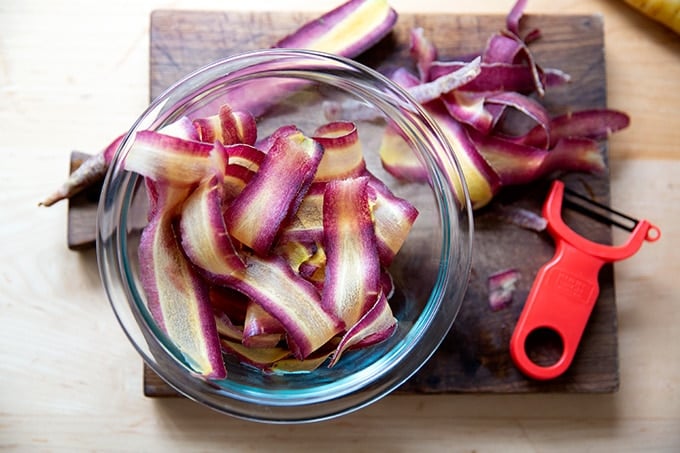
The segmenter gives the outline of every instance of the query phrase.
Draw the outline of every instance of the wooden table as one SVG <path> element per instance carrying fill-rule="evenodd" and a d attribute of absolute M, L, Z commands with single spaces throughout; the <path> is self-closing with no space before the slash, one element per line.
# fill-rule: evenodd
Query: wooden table
<path fill-rule="evenodd" d="M 2 253 L 0 268 L 0 352 L 0 446 L 15 450 L 178 450 L 243 450 L 468 451 L 637 451 L 647 448 L 656 451 L 680 450 L 680 315 L 676 283 L 680 262 L 677 251 L 680 217 L 680 188 L 674 177 L 680 173 L 677 147 L 680 143 L 680 38 L 613 0 L 583 2 L 548 0 L 529 2 L 528 13 L 602 14 L 604 18 L 609 106 L 629 111 L 633 125 L 610 140 L 612 205 L 662 227 L 662 242 L 644 247 L 634 258 L 614 265 L 618 312 L 620 388 L 615 394 L 465 395 L 393 395 L 355 414 L 321 424 L 290 426 L 262 425 L 221 416 L 184 399 L 145 399 L 141 393 L 141 362 L 114 319 L 99 280 L 93 251 L 75 253 L 66 249 L 66 204 L 39 210 L 37 202 L 63 179 L 71 149 L 96 150 L 116 132 L 126 129 L 147 104 L 149 15 L 153 9 L 305 10 L 326 11 L 340 2 L 331 0 L 226 2 L 213 0 L 80 3 L 49 2 L 44 0 L 7 0 L 0 7 L 0 154 L 3 158 L 0 182 Z M 399 12 L 506 13 L 511 1 L 392 0 Z M 615 240 L 626 236 L 615 231 Z"/>

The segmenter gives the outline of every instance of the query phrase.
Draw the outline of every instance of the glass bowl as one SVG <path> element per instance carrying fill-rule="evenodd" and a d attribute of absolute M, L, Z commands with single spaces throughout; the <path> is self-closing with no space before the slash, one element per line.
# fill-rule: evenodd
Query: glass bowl
<path fill-rule="evenodd" d="M 161 94 L 137 120 L 118 149 L 105 180 L 99 205 L 97 247 L 99 269 L 110 303 L 126 335 L 148 366 L 179 393 L 212 409 L 244 419 L 275 423 L 295 423 L 328 419 L 357 410 L 390 393 L 420 369 L 447 335 L 462 303 L 470 272 L 473 224 L 470 203 L 460 168 L 449 144 L 434 122 L 407 93 L 377 72 L 351 60 L 309 51 L 276 49 L 244 53 L 213 63 L 191 74 Z M 410 201 L 420 212 L 405 243 L 389 268 L 396 289 L 389 303 L 398 322 L 394 335 L 373 346 L 346 352 L 334 367 L 323 366 L 306 373 L 265 373 L 224 354 L 228 375 L 224 380 L 210 380 L 196 374 L 173 343 L 154 322 L 147 307 L 145 294 L 140 283 L 137 250 L 141 229 L 147 221 L 145 187 L 141 176 L 124 170 L 122 162 L 134 144 L 137 130 L 157 130 L 185 115 L 192 119 L 216 114 L 217 107 L 236 92 L 247 93 L 258 107 L 275 100 L 256 114 L 259 135 L 291 123 L 309 133 L 328 121 L 324 115 L 329 101 L 362 107 L 356 111 L 374 111 L 364 120 L 355 119 L 368 170 L 380 178 L 397 195 Z M 398 129 L 405 143 L 411 148 L 428 173 L 427 183 L 401 182 L 384 171 L 377 151 L 387 122 Z M 271 99 L 271 86 L 278 86 L 291 95 Z"/>

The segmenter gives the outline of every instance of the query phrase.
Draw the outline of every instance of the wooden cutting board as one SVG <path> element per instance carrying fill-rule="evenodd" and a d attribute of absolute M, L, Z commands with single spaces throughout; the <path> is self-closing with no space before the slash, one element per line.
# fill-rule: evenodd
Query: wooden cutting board
<path fill-rule="evenodd" d="M 554 246 L 548 234 L 531 232 L 505 222 L 494 213 L 494 205 L 525 207 L 539 213 L 548 187 L 548 183 L 539 183 L 522 189 L 505 191 L 491 207 L 475 213 L 475 234 L 472 276 L 463 306 L 452 330 L 432 359 L 398 391 L 413 393 L 474 392 L 522 393 L 535 392 L 611 392 L 617 390 L 619 383 L 616 309 L 612 265 L 605 266 L 600 275 L 600 295 L 572 366 L 563 376 L 548 382 L 538 382 L 527 379 L 513 366 L 508 350 L 509 339 L 538 268 L 553 256 Z M 246 50 L 268 47 L 313 16 L 307 13 L 250 13 L 183 11 L 155 11 L 150 18 L 150 91 L 153 98 L 186 74 L 207 63 Z M 544 100 L 552 114 L 606 106 L 606 84 L 602 18 L 598 16 L 528 16 L 523 20 L 526 27 L 540 27 L 544 36 L 531 46 L 540 64 L 564 70 L 572 76 L 572 84 L 549 90 Z M 481 51 L 491 33 L 504 27 L 504 16 L 422 15 L 402 14 L 393 33 L 358 59 L 381 72 L 398 65 L 413 66 L 408 56 L 409 31 L 416 26 L 424 28 L 426 35 L 436 44 L 443 59 Z M 522 276 L 510 308 L 494 312 L 488 306 L 487 276 L 505 268 L 517 268 Z M 569 175 L 562 178 L 568 185 L 609 204 L 609 176 Z M 572 227 L 588 238 L 603 243 L 611 243 L 611 229 L 587 219 L 565 214 L 565 218 Z M 144 389 L 147 396 L 171 396 L 177 394 L 145 366 Z M 553 344 L 547 342 L 537 344 L 535 351 L 538 356 L 555 357 L 557 353 Z M 75 246 L 93 239 L 81 235 L 73 239 Z"/>

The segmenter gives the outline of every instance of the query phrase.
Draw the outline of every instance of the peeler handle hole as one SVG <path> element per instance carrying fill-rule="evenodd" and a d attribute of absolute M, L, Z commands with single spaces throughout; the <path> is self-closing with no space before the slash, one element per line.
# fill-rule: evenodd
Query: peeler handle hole
<path fill-rule="evenodd" d="M 553 329 L 548 327 L 539 327 L 530 332 L 527 337 L 525 343 L 525 349 L 527 357 L 535 364 L 540 366 L 547 367 L 551 366 L 557 363 L 563 355 L 564 351 L 564 344 L 561 335 Z"/>
<path fill-rule="evenodd" d="M 653 225 L 648 229 L 645 239 L 650 242 L 654 242 L 660 239 L 661 233 L 659 228 Z"/>

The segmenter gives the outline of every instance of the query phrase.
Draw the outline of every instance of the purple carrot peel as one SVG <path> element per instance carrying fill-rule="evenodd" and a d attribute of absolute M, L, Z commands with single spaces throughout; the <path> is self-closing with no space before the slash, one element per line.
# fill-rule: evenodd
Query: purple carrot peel
<path fill-rule="evenodd" d="M 351 58 L 356 57 L 379 41 L 391 31 L 397 20 L 397 13 L 390 6 L 386 0 L 350 0 L 316 19 L 305 24 L 293 33 L 277 42 L 273 47 L 280 48 L 302 48 L 322 51 Z"/>
<path fill-rule="evenodd" d="M 368 191 L 371 202 L 371 214 L 373 219 L 375 238 L 380 262 L 382 266 L 388 267 L 406 240 L 410 231 L 418 216 L 418 210 L 409 202 L 394 195 L 385 184 L 371 174 L 368 181 Z"/>
<path fill-rule="evenodd" d="M 329 182 L 324 193 L 323 216 L 324 237 L 323 242 L 326 258 L 326 276 L 322 298 L 322 304 L 326 310 L 343 320 L 346 326 L 352 326 L 366 313 L 379 291 L 380 265 L 377 248 L 377 242 L 369 202 L 368 176 Z"/>
<path fill-rule="evenodd" d="M 229 233 L 240 242 L 254 250 L 259 254 L 266 255 L 276 239 L 279 228 L 297 209 L 311 183 L 324 151 L 317 142 L 303 135 L 299 130 L 277 139 L 267 153 L 258 172 L 226 210 L 225 217 Z"/>
<path fill-rule="evenodd" d="M 494 273 L 488 277 L 489 305 L 492 311 L 499 311 L 509 306 L 512 302 L 514 293 L 516 289 L 516 285 L 522 275 L 515 269 L 507 269 Z"/>
<path fill-rule="evenodd" d="M 179 228 L 182 247 L 186 255 L 193 264 L 204 272 L 207 278 L 218 283 L 225 283 L 236 277 L 245 270 L 245 264 L 237 252 L 225 225 L 222 213 L 222 186 L 216 176 L 203 182 L 184 202 L 179 223 Z"/>
<path fill-rule="evenodd" d="M 247 306 L 243 329 L 243 334 L 242 341 L 243 345 L 249 348 L 259 347 L 257 348 L 277 347 L 284 337 L 285 331 L 284 327 L 271 315 L 258 304 L 251 301 Z"/>
<path fill-rule="evenodd" d="M 320 162 L 314 178 L 314 182 L 324 182 L 335 179 L 342 179 L 361 175 L 366 168 L 363 156 L 362 145 L 360 141 L 356 124 L 349 122 L 331 122 L 317 129 L 311 137 L 323 147 L 323 156 Z"/>
<path fill-rule="evenodd" d="M 381 342 L 390 337 L 393 333 L 397 325 L 397 321 L 394 317 L 384 293 L 381 292 L 374 297 L 375 302 L 366 312 L 345 334 L 342 338 L 334 353 L 329 366 L 333 366 L 337 363 L 344 351 L 352 347 L 356 347 L 360 345 L 364 347 Z"/>
<path fill-rule="evenodd" d="M 134 145 L 125 157 L 124 168 L 128 171 L 134 172 L 156 181 L 163 181 L 173 185 L 191 185 L 196 184 L 204 178 L 213 174 L 223 174 L 228 160 L 228 156 L 223 146 L 218 142 L 212 144 L 183 139 L 151 131 L 141 131 L 136 134 Z"/>
<path fill-rule="evenodd" d="M 561 173 L 570 172 L 602 173 L 605 169 L 604 157 L 596 140 L 605 139 L 612 133 L 628 126 L 629 119 L 624 113 L 608 109 L 585 110 L 551 118 L 541 100 L 546 89 L 569 82 L 569 75 L 558 69 L 544 68 L 538 64 L 528 44 L 541 37 L 540 29 L 529 30 L 522 38 L 521 23 L 526 1 L 518 0 L 506 18 L 506 28 L 491 36 L 481 53 L 452 61 L 439 60 L 436 46 L 418 29 L 412 30 L 410 52 L 419 73 L 418 77 L 402 67 L 391 74 L 392 79 L 412 94 L 429 93 L 435 96 L 420 96 L 423 106 L 438 124 L 447 137 L 460 164 L 468 187 L 473 209 L 484 207 L 504 186 L 524 184 Z M 386 170 L 399 180 L 428 183 L 426 167 L 388 124 L 380 149 L 381 160 Z M 426 87 L 435 87 L 439 81 L 471 65 L 481 56 L 481 61 L 469 81 L 438 93 Z M 515 110 L 535 123 L 534 127 L 523 134 L 510 136 L 505 129 L 509 109 Z"/>
<path fill-rule="evenodd" d="M 286 262 L 280 257 L 260 258 L 251 254 L 246 260 L 246 269 L 241 278 L 230 286 L 246 295 L 277 320 L 285 329 L 289 346 L 296 358 L 303 359 L 326 343 L 344 328 L 344 323 L 332 314 L 322 308 L 320 295 L 312 284 L 293 272 Z"/>
<path fill-rule="evenodd" d="M 226 371 L 222 357 L 216 325 L 210 304 L 207 287 L 186 259 L 173 228 L 172 217 L 161 212 L 144 230 L 139 244 L 140 277 L 147 296 L 149 309 L 158 326 L 164 331 L 186 358 L 193 370 L 209 378 L 221 379 L 226 377 Z"/>

